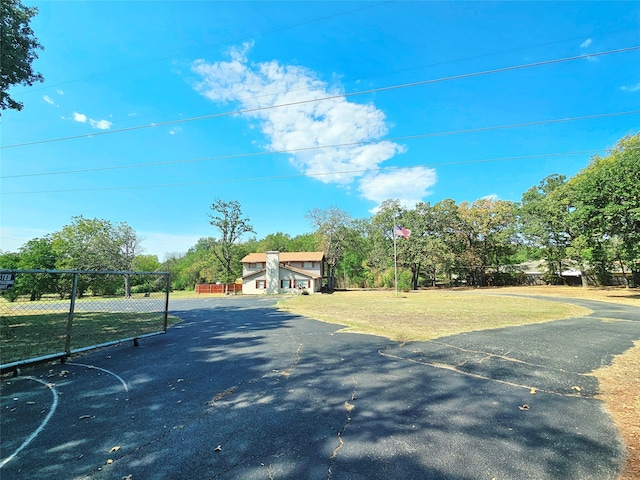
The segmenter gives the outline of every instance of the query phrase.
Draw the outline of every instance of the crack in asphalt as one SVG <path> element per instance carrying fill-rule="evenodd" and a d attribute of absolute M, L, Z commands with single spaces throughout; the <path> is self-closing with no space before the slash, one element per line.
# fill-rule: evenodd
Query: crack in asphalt
<path fill-rule="evenodd" d="M 379 350 L 379 354 L 386 357 L 432 367 L 451 371 L 474 378 L 491 381 L 510 386 L 548 394 L 564 397 L 584 397 L 579 393 L 564 393 L 540 388 L 530 385 L 525 385 L 489 377 L 482 375 L 461 370 L 458 367 L 443 363 L 423 361 L 404 357 Z"/>
<path fill-rule="evenodd" d="M 273 370 L 274 372 L 278 372 L 283 376 L 287 378 L 291 375 L 292 370 L 298 365 L 301 359 L 301 354 L 300 356 L 301 349 L 302 351 L 303 344 L 300 343 L 295 353 L 295 360 L 287 369 L 278 371 L 277 370 Z"/>
<path fill-rule="evenodd" d="M 340 449 L 341 449 L 344 444 L 343 436 L 351 423 L 352 420 L 351 413 L 355 406 L 352 402 L 356 400 L 356 394 L 357 382 L 354 376 L 352 378 L 354 385 L 351 395 L 350 400 L 344 402 L 344 406 L 347 412 L 345 423 L 342 428 L 337 434 L 339 443 L 333 451 L 329 459 L 330 464 L 327 473 L 327 480 L 331 479 L 333 472 L 333 468 Z"/>

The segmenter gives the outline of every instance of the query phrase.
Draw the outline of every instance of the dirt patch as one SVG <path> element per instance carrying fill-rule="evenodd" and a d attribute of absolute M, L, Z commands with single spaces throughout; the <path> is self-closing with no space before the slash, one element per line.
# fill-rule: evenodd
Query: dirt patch
<path fill-rule="evenodd" d="M 623 354 L 616 357 L 611 365 L 595 371 L 594 375 L 599 379 L 601 392 L 597 397 L 605 402 L 607 408 L 619 429 L 627 447 L 627 458 L 625 466 L 619 480 L 635 480 L 640 479 L 640 379 L 638 373 L 640 362 L 640 342 L 635 342 L 635 346 Z"/>

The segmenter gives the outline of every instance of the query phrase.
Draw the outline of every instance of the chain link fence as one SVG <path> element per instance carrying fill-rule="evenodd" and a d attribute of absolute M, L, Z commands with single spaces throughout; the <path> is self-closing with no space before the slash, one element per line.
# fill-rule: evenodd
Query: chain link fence
<path fill-rule="evenodd" d="M 139 338 L 166 332 L 168 317 L 168 304 L 170 285 L 169 272 L 90 271 L 34 270 L 0 271 L 0 372 L 10 371 L 27 364 L 59 358 L 64 359 L 72 354 L 95 348 L 130 340 L 137 344 Z"/>

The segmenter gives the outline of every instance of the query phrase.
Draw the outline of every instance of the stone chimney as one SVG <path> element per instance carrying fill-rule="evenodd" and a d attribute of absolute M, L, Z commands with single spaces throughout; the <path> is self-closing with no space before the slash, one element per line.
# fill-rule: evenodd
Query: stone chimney
<path fill-rule="evenodd" d="M 279 292 L 280 281 L 279 262 L 279 251 L 266 251 L 266 294 L 278 294 Z"/>

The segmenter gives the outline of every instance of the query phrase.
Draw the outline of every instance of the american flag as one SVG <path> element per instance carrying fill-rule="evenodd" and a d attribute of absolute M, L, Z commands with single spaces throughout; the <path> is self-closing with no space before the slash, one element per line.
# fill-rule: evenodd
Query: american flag
<path fill-rule="evenodd" d="M 408 239 L 411 233 L 411 230 L 405 228 L 400 226 L 396 226 L 394 231 L 394 235 L 397 237 L 402 237 L 406 239 Z"/>

